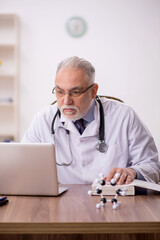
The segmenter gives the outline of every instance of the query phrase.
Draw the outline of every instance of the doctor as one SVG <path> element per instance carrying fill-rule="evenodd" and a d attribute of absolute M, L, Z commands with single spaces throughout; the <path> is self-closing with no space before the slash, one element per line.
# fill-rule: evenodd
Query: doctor
<path fill-rule="evenodd" d="M 76 57 L 72 57 L 64 60 L 58 65 L 53 92 L 56 96 L 57 100 L 56 104 L 48 106 L 40 112 L 36 114 L 29 128 L 21 141 L 25 143 L 54 143 L 56 151 L 57 166 L 58 172 L 58 178 L 60 183 L 87 183 L 91 183 L 102 173 L 106 176 L 106 180 L 109 181 L 114 177 L 116 173 L 121 173 L 117 184 L 129 183 L 136 178 L 139 179 L 154 182 L 160 181 L 160 164 L 158 160 L 158 153 L 153 139 L 150 133 L 142 123 L 132 108 L 118 101 L 110 100 L 106 98 L 96 99 L 98 86 L 95 82 L 95 69 L 87 60 Z M 76 121 L 82 118 L 83 124 Z M 101 140 L 99 134 L 105 138 Z M 101 149 L 101 142 L 104 144 Z"/>

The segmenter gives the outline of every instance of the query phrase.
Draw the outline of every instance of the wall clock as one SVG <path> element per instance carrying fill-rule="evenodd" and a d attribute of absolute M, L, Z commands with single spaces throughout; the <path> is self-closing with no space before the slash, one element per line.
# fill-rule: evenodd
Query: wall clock
<path fill-rule="evenodd" d="M 80 17 L 72 17 L 70 18 L 69 18 L 66 24 L 66 28 L 68 33 L 73 37 L 80 37 L 84 35 L 86 33 L 87 27 L 86 23 L 84 19 Z"/>

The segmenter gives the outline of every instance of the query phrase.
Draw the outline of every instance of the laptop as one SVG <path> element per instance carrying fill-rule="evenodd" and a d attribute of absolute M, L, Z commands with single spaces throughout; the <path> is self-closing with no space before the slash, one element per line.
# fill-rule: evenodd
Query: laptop
<path fill-rule="evenodd" d="M 56 162 L 55 149 L 53 144 L 45 143 L 42 144 L 38 143 L 27 144 L 21 143 L 0 143 L 0 195 L 13 195 L 48 196 L 57 196 L 68 189 L 65 187 L 59 187 L 58 182 Z"/>

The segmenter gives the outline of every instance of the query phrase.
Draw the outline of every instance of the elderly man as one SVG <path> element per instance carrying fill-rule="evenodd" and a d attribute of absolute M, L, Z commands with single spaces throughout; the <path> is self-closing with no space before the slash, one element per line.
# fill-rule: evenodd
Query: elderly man
<path fill-rule="evenodd" d="M 132 108 L 118 101 L 112 100 L 105 98 L 97 98 L 97 94 L 98 86 L 95 82 L 95 69 L 89 62 L 84 59 L 76 57 L 72 57 L 64 60 L 58 65 L 53 92 L 56 96 L 57 100 L 56 104 L 48 106 L 36 115 L 33 121 L 23 137 L 22 142 L 29 143 L 52 143 L 55 145 L 56 153 L 58 176 L 59 183 L 92 183 L 95 178 L 101 173 L 105 175 L 108 182 L 114 177 L 116 173 L 121 173 L 117 184 L 129 183 L 136 178 L 139 179 L 154 182 L 158 182 L 160 178 L 160 164 L 158 160 L 158 153 L 153 139 L 150 133 L 142 123 Z"/>

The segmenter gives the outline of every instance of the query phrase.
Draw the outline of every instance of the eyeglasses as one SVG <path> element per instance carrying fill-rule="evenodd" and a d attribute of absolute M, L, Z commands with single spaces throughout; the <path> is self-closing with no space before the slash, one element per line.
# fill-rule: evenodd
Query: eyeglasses
<path fill-rule="evenodd" d="M 62 97 L 67 94 L 69 95 L 71 97 L 78 97 L 82 94 L 89 90 L 94 84 L 91 85 L 86 89 L 83 91 L 76 89 L 69 91 L 67 92 L 69 93 L 67 93 L 63 90 L 62 89 L 58 89 L 55 87 L 53 88 L 52 93 L 57 95 L 58 97 Z"/>

